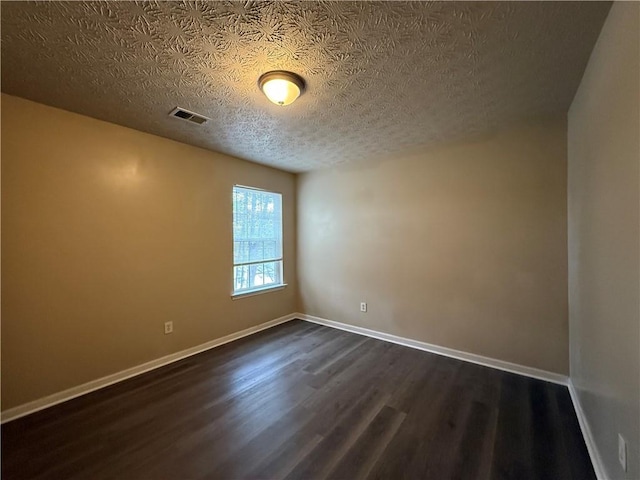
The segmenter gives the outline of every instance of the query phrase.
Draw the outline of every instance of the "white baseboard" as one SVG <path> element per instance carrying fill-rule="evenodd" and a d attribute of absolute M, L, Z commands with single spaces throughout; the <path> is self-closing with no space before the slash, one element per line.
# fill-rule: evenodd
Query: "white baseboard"
<path fill-rule="evenodd" d="M 596 476 L 598 480 L 608 480 L 605 468 L 595 442 L 588 422 L 581 405 L 578 394 L 571 380 L 569 380 L 568 387 L 574 408 L 587 448 Z"/>
<path fill-rule="evenodd" d="M 492 358 L 431 344 L 411 339 L 364 328 L 309 315 L 298 313 L 297 318 L 307 321 L 367 336 L 381 340 L 441 355 L 472 363 L 530 377 L 566 386 L 568 385 L 568 377 L 563 375 Z"/>
<path fill-rule="evenodd" d="M 38 411 L 72 399 L 158 368 L 224 344 L 292 320 L 300 317 L 298 314 L 290 314 L 285 316 L 260 324 L 176 353 L 165 356 L 160 358 L 77 386 L 7 410 L 1 413 L 1 423 L 5 423 Z"/>

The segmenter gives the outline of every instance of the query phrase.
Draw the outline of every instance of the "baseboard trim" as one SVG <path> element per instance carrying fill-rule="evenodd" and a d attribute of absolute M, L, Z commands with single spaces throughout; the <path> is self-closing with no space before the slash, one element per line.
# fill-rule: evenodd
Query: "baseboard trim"
<path fill-rule="evenodd" d="M 310 315 L 298 313 L 297 318 L 307 321 L 367 336 L 381 340 L 445 356 L 472 363 L 554 383 L 566 386 L 568 385 L 568 377 L 563 375 L 496 359 L 423 342 L 378 331 L 334 321 Z"/>
<path fill-rule="evenodd" d="M 587 419 L 581 405 L 577 391 L 571 380 L 569 380 L 568 387 L 570 395 L 582 433 L 594 470 L 598 480 L 608 480 L 605 468 L 595 442 Z"/>
<path fill-rule="evenodd" d="M 160 358 L 80 385 L 4 411 L 0 414 L 1 418 L 0 423 L 5 423 L 44 409 L 103 388 L 197 354 L 275 326 L 298 318 L 300 314 L 290 314 L 231 334 L 176 353 L 165 356 Z"/>

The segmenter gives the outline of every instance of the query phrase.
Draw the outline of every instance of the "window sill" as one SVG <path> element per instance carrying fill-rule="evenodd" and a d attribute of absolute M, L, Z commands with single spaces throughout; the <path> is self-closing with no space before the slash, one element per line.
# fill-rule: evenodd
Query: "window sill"
<path fill-rule="evenodd" d="M 231 296 L 232 300 L 235 300 L 252 296 L 259 295 L 270 292 L 284 289 L 288 284 L 280 284 L 277 285 L 246 291 L 232 294 Z"/>

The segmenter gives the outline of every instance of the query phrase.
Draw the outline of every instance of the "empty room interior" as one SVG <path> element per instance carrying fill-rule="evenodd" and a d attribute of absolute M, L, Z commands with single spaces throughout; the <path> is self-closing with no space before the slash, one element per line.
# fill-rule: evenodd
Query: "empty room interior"
<path fill-rule="evenodd" d="M 1 1 L 1 473 L 3 479 L 179 480 L 200 479 L 571 479 L 640 480 L 640 2 L 429 2 Z"/>

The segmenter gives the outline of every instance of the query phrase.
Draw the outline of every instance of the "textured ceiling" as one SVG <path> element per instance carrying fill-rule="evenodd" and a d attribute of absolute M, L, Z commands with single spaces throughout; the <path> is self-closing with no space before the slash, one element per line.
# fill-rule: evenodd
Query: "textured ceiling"
<path fill-rule="evenodd" d="M 567 112 L 610 4 L 598 2 L 205 2 L 72 2 L 2 2 L 2 88 L 4 92 L 279 168 L 297 172 L 354 161 L 362 161 L 495 130 L 522 119 Z M 308 90 L 293 106 L 274 106 L 258 91 L 257 80 L 261 73 L 275 69 L 292 70 L 306 79 Z M 201 126 L 167 116 L 176 105 L 203 114 L 212 120 Z"/>

